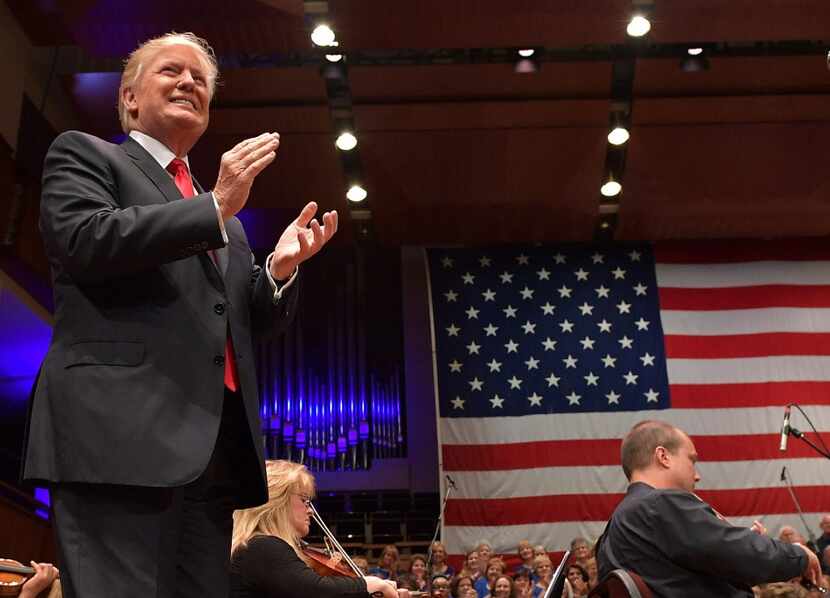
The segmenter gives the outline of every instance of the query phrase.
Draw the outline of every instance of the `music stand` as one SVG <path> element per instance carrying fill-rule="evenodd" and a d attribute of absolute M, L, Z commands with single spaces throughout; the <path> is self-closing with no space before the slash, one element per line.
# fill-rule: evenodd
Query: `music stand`
<path fill-rule="evenodd" d="M 557 568 L 554 573 L 548 586 L 544 594 L 543 598 L 561 598 L 564 588 L 565 580 L 567 576 L 566 573 L 567 563 L 571 552 L 566 550 Z"/>

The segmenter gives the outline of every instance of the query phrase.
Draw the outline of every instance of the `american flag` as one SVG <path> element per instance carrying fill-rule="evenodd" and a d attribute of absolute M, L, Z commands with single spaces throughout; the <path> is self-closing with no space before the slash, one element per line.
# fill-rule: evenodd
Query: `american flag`
<path fill-rule="evenodd" d="M 736 525 L 748 525 L 759 517 L 773 534 L 786 522 L 807 535 L 780 474 L 786 466 L 809 525 L 816 528 L 821 515 L 830 510 L 830 464 L 793 437 L 786 453 L 777 450 L 785 403 L 799 403 L 822 433 L 830 427 L 830 249 L 826 241 L 694 243 L 428 250 L 429 276 L 442 481 L 448 473 L 457 486 L 447 504 L 442 536 L 450 554 L 459 556 L 486 538 L 498 553 L 514 553 L 520 539 L 544 545 L 552 552 L 563 550 L 576 535 L 595 540 L 627 488 L 618 457 L 621 439 L 636 421 L 654 418 L 667 420 L 690 433 L 700 456 L 698 494 Z M 806 421 L 795 413 L 792 426 L 806 430 Z"/>

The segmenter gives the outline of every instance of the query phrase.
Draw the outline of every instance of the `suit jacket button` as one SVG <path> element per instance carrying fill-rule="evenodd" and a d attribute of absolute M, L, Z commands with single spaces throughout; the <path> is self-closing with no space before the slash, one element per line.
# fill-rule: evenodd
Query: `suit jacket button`
<path fill-rule="evenodd" d="M 219 365 L 219 366 L 224 365 L 225 360 L 224 356 L 218 355 L 217 354 L 214 358 L 214 364 Z"/>
<path fill-rule="evenodd" d="M 225 307 L 223 303 L 218 303 L 214 305 L 214 310 L 217 315 L 223 315 L 225 311 Z"/>

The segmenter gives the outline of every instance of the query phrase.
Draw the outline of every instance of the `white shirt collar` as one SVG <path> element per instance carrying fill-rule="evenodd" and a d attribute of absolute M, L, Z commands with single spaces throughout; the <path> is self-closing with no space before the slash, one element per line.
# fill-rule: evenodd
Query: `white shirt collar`
<path fill-rule="evenodd" d="M 159 141 L 152 137 L 146 134 L 136 130 L 131 130 L 128 135 L 142 146 L 159 164 L 162 168 L 166 169 L 169 164 L 176 156 L 169 148 Z M 186 155 L 183 160 L 190 171 L 188 158 Z"/>

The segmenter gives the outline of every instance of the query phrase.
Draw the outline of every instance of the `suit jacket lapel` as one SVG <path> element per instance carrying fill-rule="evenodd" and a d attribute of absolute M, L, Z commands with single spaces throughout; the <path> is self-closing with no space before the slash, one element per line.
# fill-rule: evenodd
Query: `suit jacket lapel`
<path fill-rule="evenodd" d="M 150 179 L 159 190 L 167 201 L 175 201 L 182 198 L 181 193 L 172 178 L 142 146 L 130 137 L 128 137 L 121 146 L 127 154 L 134 162 L 139 169 Z"/>
<path fill-rule="evenodd" d="M 216 258 L 215 266 L 216 266 L 224 279 L 225 274 L 226 274 L 229 262 L 229 244 L 213 251 Z M 194 175 L 192 178 L 196 189 L 198 193 L 204 193 L 204 190 Z M 226 229 L 226 233 L 230 234 L 230 232 Z"/>
<path fill-rule="evenodd" d="M 158 189 L 167 201 L 177 201 L 182 200 L 182 195 L 169 173 L 137 142 L 129 136 L 121 145 L 125 152 Z M 208 277 L 214 286 L 224 292 L 224 274 L 227 269 L 228 257 L 227 247 L 216 250 L 218 263 L 214 263 L 210 256 L 205 253 L 199 254 L 199 258 Z M 199 192 L 205 192 L 194 177 L 194 182 Z"/>

